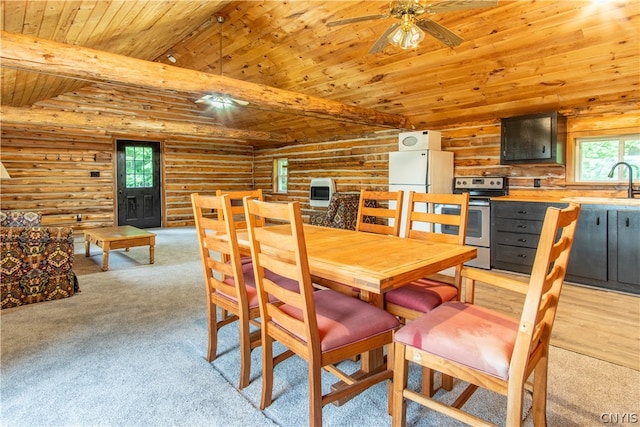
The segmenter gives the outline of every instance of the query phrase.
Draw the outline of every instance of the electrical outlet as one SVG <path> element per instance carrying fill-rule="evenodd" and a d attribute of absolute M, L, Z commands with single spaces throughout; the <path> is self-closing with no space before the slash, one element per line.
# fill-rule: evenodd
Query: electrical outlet
<path fill-rule="evenodd" d="M 540 179 L 536 178 L 535 180 L 534 178 L 533 185 L 535 188 L 539 188 L 540 186 Z"/>
<path fill-rule="evenodd" d="M 77 222 L 81 222 L 82 221 L 82 217 L 81 214 L 77 214 L 76 216 L 76 220 Z"/>

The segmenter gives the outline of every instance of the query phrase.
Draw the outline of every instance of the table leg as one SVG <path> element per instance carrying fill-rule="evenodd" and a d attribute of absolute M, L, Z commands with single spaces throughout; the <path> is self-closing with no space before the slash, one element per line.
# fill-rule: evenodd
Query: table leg
<path fill-rule="evenodd" d="M 103 244 L 103 265 L 102 270 L 104 271 L 108 271 L 108 263 L 110 247 L 110 243 L 106 240 Z"/>
<path fill-rule="evenodd" d="M 150 254 L 150 264 L 154 264 L 154 244 L 150 244 L 149 252 Z"/>
<path fill-rule="evenodd" d="M 90 240 L 89 236 L 85 235 L 85 255 L 86 257 L 90 257 Z"/>
<path fill-rule="evenodd" d="M 382 348 L 362 354 L 361 357 L 361 370 L 366 373 L 372 372 L 385 365 L 385 360 Z M 380 308 L 384 308 L 384 299 L 382 295 L 362 290 L 360 293 L 360 299 Z"/>

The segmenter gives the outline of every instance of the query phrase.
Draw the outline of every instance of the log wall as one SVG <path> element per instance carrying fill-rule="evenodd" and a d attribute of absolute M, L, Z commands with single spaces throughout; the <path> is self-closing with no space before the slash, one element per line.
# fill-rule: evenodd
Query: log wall
<path fill-rule="evenodd" d="M 155 138 L 116 135 L 105 132 L 90 132 L 74 130 L 18 128 L 2 126 L 2 161 L 11 175 L 11 179 L 2 181 L 1 202 L 2 209 L 32 210 L 42 212 L 44 223 L 71 226 L 77 230 L 88 228 L 113 226 L 116 222 L 115 159 L 116 139 L 159 140 Z M 235 190 L 250 188 L 252 184 L 252 147 L 231 144 L 227 141 L 171 137 L 160 140 L 161 150 L 163 225 L 168 227 L 194 224 L 190 201 L 190 193 L 197 192 L 213 194 L 217 188 Z M 100 177 L 96 178 L 90 176 L 92 171 L 100 172 Z"/>
<path fill-rule="evenodd" d="M 636 102 L 613 104 L 601 104 L 580 109 L 560 111 L 568 117 L 567 154 L 567 165 L 500 165 L 500 119 L 470 123 L 457 123 L 444 127 L 432 128 L 442 132 L 442 149 L 454 152 L 455 175 L 476 176 L 508 176 L 509 194 L 537 197 L 562 197 L 577 196 L 626 197 L 626 185 L 602 183 L 596 184 L 581 184 L 573 182 L 572 161 L 575 139 L 580 137 L 636 133 L 640 132 L 640 105 Z M 268 195 L 271 188 L 271 167 L 274 158 L 285 157 L 289 159 L 289 195 L 272 194 L 268 196 L 275 200 L 298 200 L 307 214 L 314 210 L 323 210 L 308 206 L 308 189 L 311 178 L 322 177 L 334 177 L 337 192 L 357 191 L 361 188 L 387 190 L 387 178 L 388 152 L 397 150 L 397 136 L 388 134 L 375 134 L 363 139 L 338 141 L 279 148 L 255 149 L 255 186 L 265 189 Z M 541 179 L 541 188 L 533 188 L 533 178 Z"/>
<path fill-rule="evenodd" d="M 3 180 L 0 201 L 2 209 L 29 209 L 41 211 L 47 223 L 72 226 L 77 229 L 115 225 L 116 216 L 115 189 L 115 141 L 119 138 L 161 141 L 163 183 L 163 226 L 193 225 L 189 196 L 192 192 L 213 193 L 217 188 L 230 189 L 264 188 L 267 200 L 296 200 L 301 202 L 305 216 L 324 209 L 308 207 L 308 190 L 311 177 L 333 177 L 339 192 L 356 192 L 362 188 L 386 190 L 388 153 L 397 149 L 396 132 L 375 133 L 342 140 L 336 135 L 334 140 L 317 143 L 297 144 L 275 148 L 253 148 L 245 144 L 211 138 L 191 137 L 180 135 L 124 135 L 102 130 L 86 130 L 51 127 L 2 124 L 2 161 L 12 176 L 12 180 Z M 455 174 L 460 175 L 503 175 L 509 177 L 510 194 L 556 196 L 587 195 L 624 197 L 627 186 L 603 183 L 596 185 L 574 184 L 571 180 L 573 141 L 576 137 L 610 134 L 637 133 L 640 128 L 640 104 L 630 102 L 598 105 L 562 112 L 568 116 L 568 166 L 530 165 L 507 166 L 499 165 L 500 119 L 482 122 L 458 123 L 434 129 L 443 132 L 442 148 L 455 153 Z M 272 189 L 272 159 L 284 156 L 289 159 L 289 194 L 273 194 Z M 533 178 L 541 179 L 541 188 L 533 189 Z M 92 100 L 91 110 L 99 110 L 102 103 Z M 100 178 L 89 177 L 91 170 L 100 172 Z"/>

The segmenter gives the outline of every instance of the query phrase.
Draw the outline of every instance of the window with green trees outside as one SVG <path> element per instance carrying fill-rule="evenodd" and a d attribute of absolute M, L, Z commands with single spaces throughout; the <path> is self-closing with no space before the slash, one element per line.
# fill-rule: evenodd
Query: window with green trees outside
<path fill-rule="evenodd" d="M 125 155 L 126 167 L 126 188 L 146 188 L 153 187 L 153 151 L 151 147 L 127 146 Z"/>
<path fill-rule="evenodd" d="M 617 168 L 612 179 L 607 176 L 614 164 L 621 161 L 629 163 L 634 170 L 634 177 L 640 177 L 640 134 L 633 134 L 629 135 L 623 135 L 577 139 L 576 150 L 576 181 L 586 182 L 601 181 L 628 181 L 628 168 L 624 167 Z"/>

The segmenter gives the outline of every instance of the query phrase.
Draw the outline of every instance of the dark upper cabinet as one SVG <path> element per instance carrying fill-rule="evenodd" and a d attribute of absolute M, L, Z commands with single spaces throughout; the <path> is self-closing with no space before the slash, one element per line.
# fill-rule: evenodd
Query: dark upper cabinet
<path fill-rule="evenodd" d="M 505 118 L 501 119 L 501 164 L 536 163 L 551 163 L 564 164 L 566 140 L 566 117 L 555 112 Z"/>

